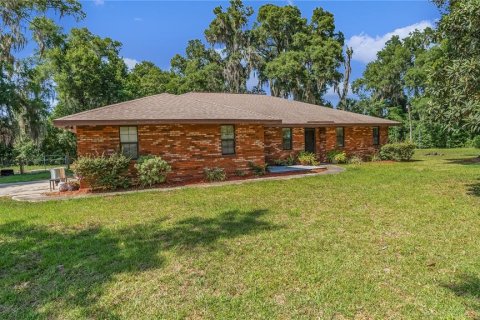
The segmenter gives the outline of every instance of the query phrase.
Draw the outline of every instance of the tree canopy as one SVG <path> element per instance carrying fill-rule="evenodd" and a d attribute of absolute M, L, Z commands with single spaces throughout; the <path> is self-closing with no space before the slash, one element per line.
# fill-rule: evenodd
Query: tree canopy
<path fill-rule="evenodd" d="M 391 139 L 398 140 L 408 139 L 411 126 L 414 140 L 420 146 L 461 146 L 480 133 L 480 54 L 480 0 L 434 0 L 442 15 L 435 28 L 412 32 L 407 38 L 392 37 L 378 53 L 376 59 L 367 65 L 363 75 L 351 84 L 353 50 L 345 46 L 344 34 L 336 29 L 334 15 L 320 7 L 314 9 L 308 20 L 295 5 L 264 4 L 256 14 L 240 0 L 230 0 L 227 7 L 216 7 L 204 33 L 205 38 L 192 40 L 187 43 L 184 53 L 172 57 L 169 69 L 163 70 L 152 62 L 143 60 L 129 71 L 121 55 L 122 44 L 114 39 L 99 36 L 84 28 L 72 28 L 67 34 L 48 16 L 85 18 L 78 0 L 32 0 L 24 1 L 4 0 L 0 6 L 0 17 L 3 23 L 0 34 L 0 157 L 14 156 L 13 146 L 24 142 L 33 143 L 44 152 L 73 155 L 74 151 L 74 135 L 53 127 L 51 117 L 58 117 L 122 101 L 165 92 L 178 94 L 191 91 L 268 93 L 274 96 L 323 105 L 331 104 L 323 98 L 329 88 L 339 96 L 337 108 L 401 121 L 404 125 L 390 130 Z M 15 55 L 31 41 L 35 44 L 35 55 L 21 60 Z M 258 78 L 257 86 L 247 85 L 253 74 Z M 349 95 L 350 87 L 357 98 Z"/>

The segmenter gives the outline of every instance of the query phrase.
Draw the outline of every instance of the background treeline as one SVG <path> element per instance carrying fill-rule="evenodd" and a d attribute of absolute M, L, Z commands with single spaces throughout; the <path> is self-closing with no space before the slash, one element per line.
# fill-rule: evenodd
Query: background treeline
<path fill-rule="evenodd" d="M 31 158 L 43 153 L 51 155 L 75 155 L 75 140 L 72 134 L 53 127 L 50 119 L 118 102 L 164 92 L 175 93 L 202 91 L 249 92 L 247 81 L 254 74 L 259 83 L 249 90 L 254 93 L 268 93 L 275 96 L 334 107 L 323 98 L 329 88 L 333 88 L 339 97 L 337 108 L 401 121 L 405 125 L 391 130 L 391 140 L 403 140 L 411 138 L 421 147 L 454 147 L 469 144 L 480 131 L 480 0 L 434 1 L 443 15 L 435 28 L 413 33 L 404 40 L 394 36 L 377 55 L 377 59 L 368 64 L 363 76 L 350 84 L 352 49 L 345 46 L 344 35 L 336 29 L 333 15 L 321 8 L 315 9 L 307 20 L 296 6 L 263 5 L 256 14 L 239 0 L 232 0 L 227 8 L 214 8 L 214 18 L 205 31 L 205 39 L 188 41 L 185 52 L 172 57 L 170 70 L 162 70 L 152 62 L 144 61 L 129 70 L 120 54 L 122 44 L 112 39 L 99 37 L 83 27 L 66 33 L 45 13 L 57 13 L 57 18 L 72 16 L 79 20 L 85 17 L 80 4 L 75 0 L 34 0 L 26 1 L 4 0 L 0 6 L 2 25 L 0 32 L 0 156 L 3 161 L 20 157 Z M 35 43 L 35 55 L 25 59 L 16 59 L 16 53 L 22 50 L 28 42 Z M 351 98 L 350 89 L 357 94 L 358 99 Z"/>

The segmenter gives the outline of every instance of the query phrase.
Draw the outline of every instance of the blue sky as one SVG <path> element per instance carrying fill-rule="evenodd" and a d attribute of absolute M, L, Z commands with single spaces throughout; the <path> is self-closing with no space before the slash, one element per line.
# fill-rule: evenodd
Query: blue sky
<path fill-rule="evenodd" d="M 203 32 L 213 18 L 213 10 L 217 5 L 228 6 L 228 1 L 124 1 L 94 0 L 81 2 L 87 17 L 78 24 L 71 19 L 61 19 L 60 24 L 67 30 L 72 27 L 86 27 L 94 33 L 104 37 L 109 37 L 122 42 L 123 46 L 121 53 L 129 66 L 141 60 L 150 60 L 165 70 L 169 68 L 170 60 L 176 53 L 183 53 L 188 39 L 204 39 Z M 375 57 L 375 53 L 383 47 L 384 42 L 394 34 L 405 36 L 411 31 L 434 25 L 439 16 L 439 11 L 430 1 L 412 1 L 301 1 L 291 0 L 289 1 L 245 1 L 246 5 L 252 6 L 256 13 L 261 5 L 268 3 L 283 5 L 293 4 L 299 7 L 304 17 L 309 18 L 314 8 L 320 6 L 334 14 L 337 29 L 344 33 L 348 44 L 354 47 L 354 59 L 352 66 L 354 79 L 361 75 L 367 63 Z M 331 91 L 326 98 L 333 102 L 337 100 Z"/>

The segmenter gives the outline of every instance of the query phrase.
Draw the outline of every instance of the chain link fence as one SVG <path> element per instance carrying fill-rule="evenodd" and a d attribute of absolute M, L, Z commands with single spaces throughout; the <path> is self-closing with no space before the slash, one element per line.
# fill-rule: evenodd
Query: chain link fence
<path fill-rule="evenodd" d="M 24 162 L 24 172 L 31 172 L 46 171 L 52 168 L 62 167 L 69 168 L 72 160 L 66 156 L 56 155 L 47 155 L 45 154 L 28 160 Z M 0 158 L 0 169 L 12 169 L 16 173 L 20 173 L 20 164 L 16 161 L 9 159 Z"/>

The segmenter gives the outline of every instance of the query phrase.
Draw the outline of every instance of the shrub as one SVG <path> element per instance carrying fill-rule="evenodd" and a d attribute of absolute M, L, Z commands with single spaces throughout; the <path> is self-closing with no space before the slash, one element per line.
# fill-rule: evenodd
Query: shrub
<path fill-rule="evenodd" d="M 274 160 L 274 164 L 280 166 L 290 166 L 295 164 L 296 160 L 294 156 L 292 155 L 290 155 L 290 156 L 284 159 L 278 159 Z"/>
<path fill-rule="evenodd" d="M 67 183 L 68 191 L 76 191 L 80 189 L 80 184 L 76 181 L 70 181 L 68 182 Z"/>
<path fill-rule="evenodd" d="M 152 186 L 152 185 L 165 182 L 167 174 L 172 170 L 169 164 L 164 160 L 161 157 L 148 155 L 150 156 L 143 156 L 138 159 L 135 168 L 137 169 L 139 181 L 142 186 L 146 186 L 147 185 Z"/>
<path fill-rule="evenodd" d="M 363 162 L 362 158 L 356 155 L 353 156 L 348 159 L 349 164 L 356 165 L 361 165 Z"/>
<path fill-rule="evenodd" d="M 266 164 L 258 165 L 252 162 L 249 162 L 248 164 L 253 173 L 258 176 L 262 176 L 266 174 L 268 171 L 268 165 Z"/>
<path fill-rule="evenodd" d="M 333 150 L 328 152 L 327 151 L 326 157 L 328 162 L 333 163 L 334 163 L 335 160 L 334 160 L 337 155 L 345 152 L 337 150 Z"/>
<path fill-rule="evenodd" d="M 87 156 L 79 157 L 74 163 L 72 167 L 74 172 L 79 179 L 85 181 L 90 186 L 92 190 L 114 190 L 120 188 L 127 188 L 130 184 L 128 176 L 128 170 L 130 159 L 121 154 L 114 154 L 110 156 Z"/>
<path fill-rule="evenodd" d="M 239 177 L 243 177 L 247 175 L 247 174 L 244 170 L 238 169 L 237 168 L 234 172 L 235 175 Z"/>
<path fill-rule="evenodd" d="M 382 160 L 408 161 L 412 158 L 415 150 L 415 144 L 408 142 L 402 142 L 400 143 L 393 143 L 384 145 L 380 150 L 380 156 Z"/>
<path fill-rule="evenodd" d="M 370 161 L 372 162 L 376 162 L 381 161 L 380 155 L 376 153 L 372 155 Z"/>
<path fill-rule="evenodd" d="M 336 150 L 332 150 L 332 151 L 327 152 L 327 161 L 331 163 L 346 163 L 348 160 L 346 153 L 343 151 Z"/>
<path fill-rule="evenodd" d="M 347 163 L 348 161 L 348 160 L 347 156 L 345 152 L 341 152 L 341 153 L 336 154 L 333 159 L 333 163 Z"/>
<path fill-rule="evenodd" d="M 318 165 L 319 163 L 317 160 L 315 153 L 303 151 L 298 154 L 298 162 L 303 165 Z"/>
<path fill-rule="evenodd" d="M 205 180 L 211 182 L 219 181 L 223 181 L 226 180 L 227 177 L 225 172 L 224 169 L 216 167 L 214 168 L 205 168 L 204 171 Z"/>
<path fill-rule="evenodd" d="M 480 135 L 477 136 L 472 139 L 472 146 L 476 148 L 479 148 L 480 150 Z"/>

